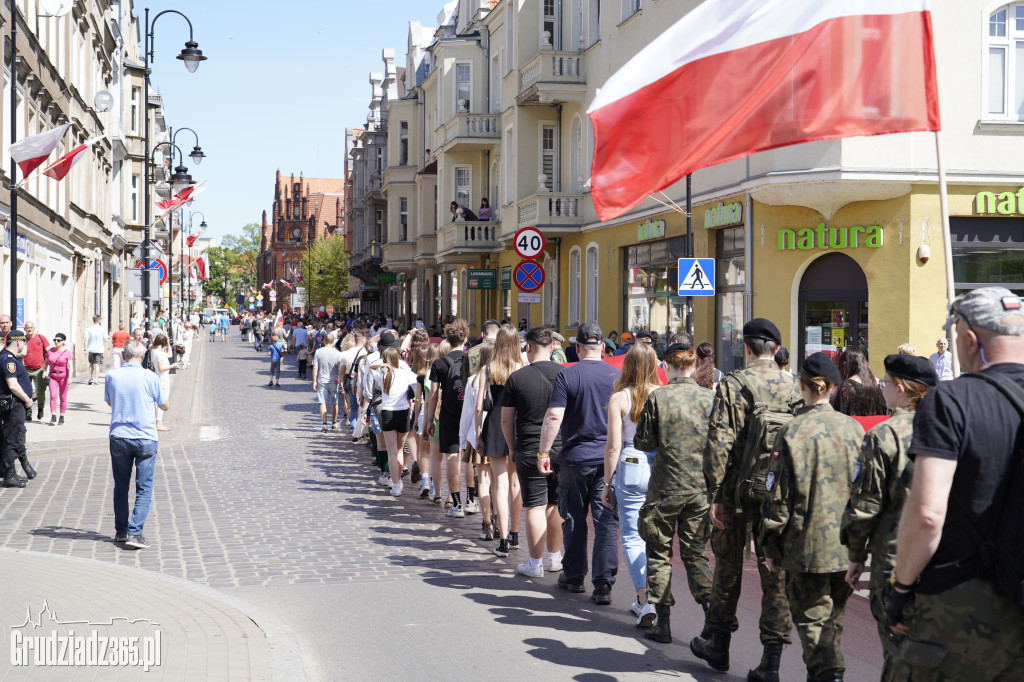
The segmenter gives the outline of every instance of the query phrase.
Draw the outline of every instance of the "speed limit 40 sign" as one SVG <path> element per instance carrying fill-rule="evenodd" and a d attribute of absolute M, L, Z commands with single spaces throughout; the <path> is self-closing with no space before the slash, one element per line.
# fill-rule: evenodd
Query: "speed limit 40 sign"
<path fill-rule="evenodd" d="M 535 227 L 524 227 L 517 231 L 515 235 L 513 244 L 516 253 L 523 259 L 535 259 L 545 250 L 545 238 L 541 231 Z"/>

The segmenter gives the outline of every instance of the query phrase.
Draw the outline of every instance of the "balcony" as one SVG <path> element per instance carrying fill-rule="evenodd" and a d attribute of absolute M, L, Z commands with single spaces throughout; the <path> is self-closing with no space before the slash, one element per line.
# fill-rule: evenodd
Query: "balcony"
<path fill-rule="evenodd" d="M 456 151 L 477 151 L 492 148 L 500 142 L 499 126 L 500 122 L 499 116 L 478 114 L 459 113 L 445 124 L 442 131 L 437 132 L 442 135 L 439 151 L 447 152 Z"/>
<path fill-rule="evenodd" d="M 501 246 L 498 241 L 497 236 L 500 230 L 500 223 L 484 221 L 457 221 L 446 225 L 438 232 L 437 256 L 448 262 L 473 262 L 478 255 L 485 254 L 500 250 Z"/>
<path fill-rule="evenodd" d="M 374 172 L 369 177 L 364 187 L 364 203 L 383 202 L 383 197 L 381 192 L 382 186 L 382 174 L 379 172 Z"/>
<path fill-rule="evenodd" d="M 581 224 L 583 194 L 550 193 L 546 192 L 530 196 L 518 202 L 518 227 L 532 226 L 578 228 Z"/>
<path fill-rule="evenodd" d="M 517 102 L 520 106 L 537 105 L 548 105 L 574 102 L 583 104 L 586 92 L 586 84 L 583 72 L 584 58 L 583 53 L 542 50 L 520 69 L 520 84 Z"/>
<path fill-rule="evenodd" d="M 414 258 L 419 266 L 424 267 L 430 267 L 436 263 L 436 235 L 432 233 L 431 234 L 418 236 L 415 241 L 416 245 Z"/>
<path fill-rule="evenodd" d="M 383 254 L 382 265 L 387 267 L 392 272 L 414 272 L 416 266 L 415 262 L 416 248 L 415 242 L 409 241 L 396 241 L 389 242 L 383 246 Z"/>

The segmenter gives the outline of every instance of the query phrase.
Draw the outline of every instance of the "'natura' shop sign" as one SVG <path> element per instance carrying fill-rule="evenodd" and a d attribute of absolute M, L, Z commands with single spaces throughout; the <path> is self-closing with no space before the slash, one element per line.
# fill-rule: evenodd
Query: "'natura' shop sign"
<path fill-rule="evenodd" d="M 705 210 L 704 227 L 707 229 L 736 225 L 743 222 L 743 205 L 738 202 L 734 202 L 727 205 L 720 203 L 716 206 Z"/>
<path fill-rule="evenodd" d="M 654 221 L 648 220 L 638 225 L 638 242 L 642 242 L 656 239 L 660 239 L 665 236 L 666 228 L 666 224 L 664 220 L 656 220 Z"/>
<path fill-rule="evenodd" d="M 778 233 L 778 250 L 784 250 L 841 249 L 865 246 L 869 248 L 878 248 L 882 246 L 884 237 L 883 229 L 879 226 L 826 227 L 822 222 L 815 228 L 791 229 L 780 229 Z"/>
<path fill-rule="evenodd" d="M 998 193 L 986 191 L 979 192 L 976 196 L 976 214 L 985 214 L 1011 215 L 1024 212 L 1024 187 L 1016 192 L 1004 192 Z"/>

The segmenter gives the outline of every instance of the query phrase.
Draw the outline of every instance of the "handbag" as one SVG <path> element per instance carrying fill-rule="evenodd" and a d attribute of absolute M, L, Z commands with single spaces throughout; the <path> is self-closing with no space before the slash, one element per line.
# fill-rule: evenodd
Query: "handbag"
<path fill-rule="evenodd" d="M 186 351 L 185 345 L 181 344 L 174 344 L 174 352 L 178 355 L 184 355 Z"/>
<path fill-rule="evenodd" d="M 352 433 L 354 439 L 359 439 L 367 435 L 368 429 L 368 425 L 361 420 L 357 418 L 355 427 Z"/>

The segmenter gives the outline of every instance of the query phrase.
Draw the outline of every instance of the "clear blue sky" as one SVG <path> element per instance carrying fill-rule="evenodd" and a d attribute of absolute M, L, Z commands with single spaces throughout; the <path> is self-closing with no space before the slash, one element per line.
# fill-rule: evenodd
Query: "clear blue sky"
<path fill-rule="evenodd" d="M 195 40 L 208 59 L 191 75 L 176 57 L 188 36 L 188 25 L 178 15 L 164 14 L 155 25 L 155 53 L 150 86 L 163 95 L 168 126 L 194 128 L 207 158 L 197 167 L 185 158 L 193 179 L 209 181 L 190 209 L 204 213 L 209 229 L 206 236 L 240 235 L 243 224 L 260 221 L 262 211 L 272 209 L 274 173 L 341 178 L 343 174 L 345 128 L 364 126 L 372 93 L 368 80 L 370 71 L 382 71 L 381 50 L 394 47 L 397 65 L 404 66 L 409 20 L 433 27 L 444 0 L 400 0 L 360 2 L 353 0 L 297 0 L 287 3 L 258 0 L 137 0 L 135 10 L 142 24 L 147 4 L 152 17 L 166 8 L 181 11 L 193 22 Z M 187 155 L 195 143 L 192 135 L 183 130 L 176 141 Z"/>

